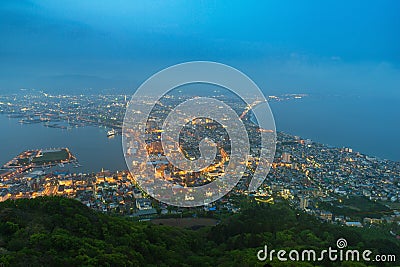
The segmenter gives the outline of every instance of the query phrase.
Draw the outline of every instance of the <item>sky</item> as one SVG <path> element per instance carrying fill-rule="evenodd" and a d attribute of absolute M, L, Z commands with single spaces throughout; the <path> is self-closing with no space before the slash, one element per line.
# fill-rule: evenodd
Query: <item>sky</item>
<path fill-rule="evenodd" d="M 131 92 L 154 73 L 174 64 L 196 60 L 208 60 L 228 64 L 247 74 L 268 94 L 287 93 L 340 94 L 400 97 L 400 1 L 178 1 L 156 1 L 102 0 L 92 1 L 70 0 L 1 0 L 0 8 L 0 93 L 10 92 L 23 88 L 35 88 L 50 91 L 77 92 L 109 90 Z"/>

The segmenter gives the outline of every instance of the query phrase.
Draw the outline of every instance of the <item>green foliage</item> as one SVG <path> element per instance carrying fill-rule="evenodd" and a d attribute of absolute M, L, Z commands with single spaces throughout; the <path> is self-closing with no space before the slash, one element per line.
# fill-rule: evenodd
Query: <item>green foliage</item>
<path fill-rule="evenodd" d="M 351 197 L 347 198 L 341 197 L 343 198 L 339 198 L 341 202 L 338 200 L 332 203 L 330 202 L 319 202 L 318 204 L 320 209 L 325 209 L 330 211 L 336 215 L 341 215 L 348 216 L 352 218 L 360 219 L 364 217 L 379 218 L 385 215 L 391 214 L 393 212 L 383 204 L 379 202 L 372 201 L 365 197 Z"/>
<path fill-rule="evenodd" d="M 344 236 L 352 248 L 370 249 L 377 253 L 395 254 L 400 255 L 399 241 L 386 239 L 382 234 L 380 239 L 369 236 L 367 229 L 359 230 L 320 222 L 304 213 L 298 214 L 285 203 L 280 203 L 275 205 L 259 204 L 249 201 L 243 202 L 243 212 L 228 217 L 215 227 L 204 228 L 196 231 L 166 226 L 135 222 L 121 217 L 110 216 L 93 211 L 75 200 L 57 197 L 46 197 L 28 200 L 24 199 L 0 203 L 0 266 L 11 266 L 262 266 L 266 263 L 257 261 L 256 252 L 265 245 L 277 249 L 322 249 L 330 246 L 334 247 L 337 239 Z M 271 266 L 313 266 L 313 263 L 301 262 L 293 263 L 274 260 Z M 357 263 L 342 263 L 342 266 L 365 266 Z M 339 263 L 324 263 L 319 266 L 340 266 Z"/>

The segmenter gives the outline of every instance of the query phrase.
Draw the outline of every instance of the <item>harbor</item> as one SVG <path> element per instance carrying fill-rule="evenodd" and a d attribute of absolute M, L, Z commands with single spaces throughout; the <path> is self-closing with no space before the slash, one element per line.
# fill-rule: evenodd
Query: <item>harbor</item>
<path fill-rule="evenodd" d="M 20 124 L 18 118 L 9 118 L 4 115 L 0 115 L 0 123 L 8 130 L 2 132 L 1 136 L 3 141 L 1 146 L 3 151 L 7 151 L 7 154 L 0 152 L 0 167 L 4 165 L 22 152 L 28 150 L 38 150 L 46 148 L 60 148 L 67 147 L 79 162 L 72 161 L 68 164 L 63 163 L 63 168 L 61 162 L 55 163 L 51 166 L 43 166 L 43 168 L 51 167 L 51 169 L 82 173 L 90 173 L 99 171 L 103 168 L 107 169 L 111 171 L 123 170 L 127 168 L 125 162 L 122 151 L 121 140 L 121 135 L 117 134 L 110 138 L 107 137 L 107 129 L 103 127 L 90 126 L 74 128 L 68 130 L 55 128 L 43 127 L 41 123 L 31 124 Z M 7 140 L 16 140 L 11 143 Z"/>

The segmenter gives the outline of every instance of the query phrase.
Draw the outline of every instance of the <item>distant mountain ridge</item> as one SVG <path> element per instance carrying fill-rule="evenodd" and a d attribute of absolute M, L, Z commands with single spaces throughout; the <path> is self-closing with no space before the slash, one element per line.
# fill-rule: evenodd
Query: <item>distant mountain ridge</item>
<path fill-rule="evenodd" d="M 93 75 L 71 74 L 67 75 L 56 75 L 37 78 L 31 80 L 28 78 L 22 82 L 15 83 L 11 85 L 1 85 L 0 90 L 0 94 L 8 94 L 24 92 L 33 92 L 42 91 L 51 94 L 104 94 L 108 93 L 117 94 L 133 94 L 140 83 L 126 80 L 122 78 L 105 78 Z"/>

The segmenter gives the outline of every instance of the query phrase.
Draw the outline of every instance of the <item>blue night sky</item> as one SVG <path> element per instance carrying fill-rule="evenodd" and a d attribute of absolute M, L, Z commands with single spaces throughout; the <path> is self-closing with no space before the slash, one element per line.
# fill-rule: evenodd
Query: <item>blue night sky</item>
<path fill-rule="evenodd" d="M 29 1 L 1 0 L 0 5 L 0 93 L 21 88 L 42 88 L 49 91 L 63 89 L 78 91 L 88 87 L 98 90 L 113 87 L 119 90 L 131 91 L 155 72 L 174 64 L 194 60 L 211 60 L 231 65 L 249 75 L 264 91 L 274 93 L 364 94 L 370 95 L 385 94 L 391 97 L 400 97 L 400 1 L 199 1 L 125 1 L 37 0 Z"/>

